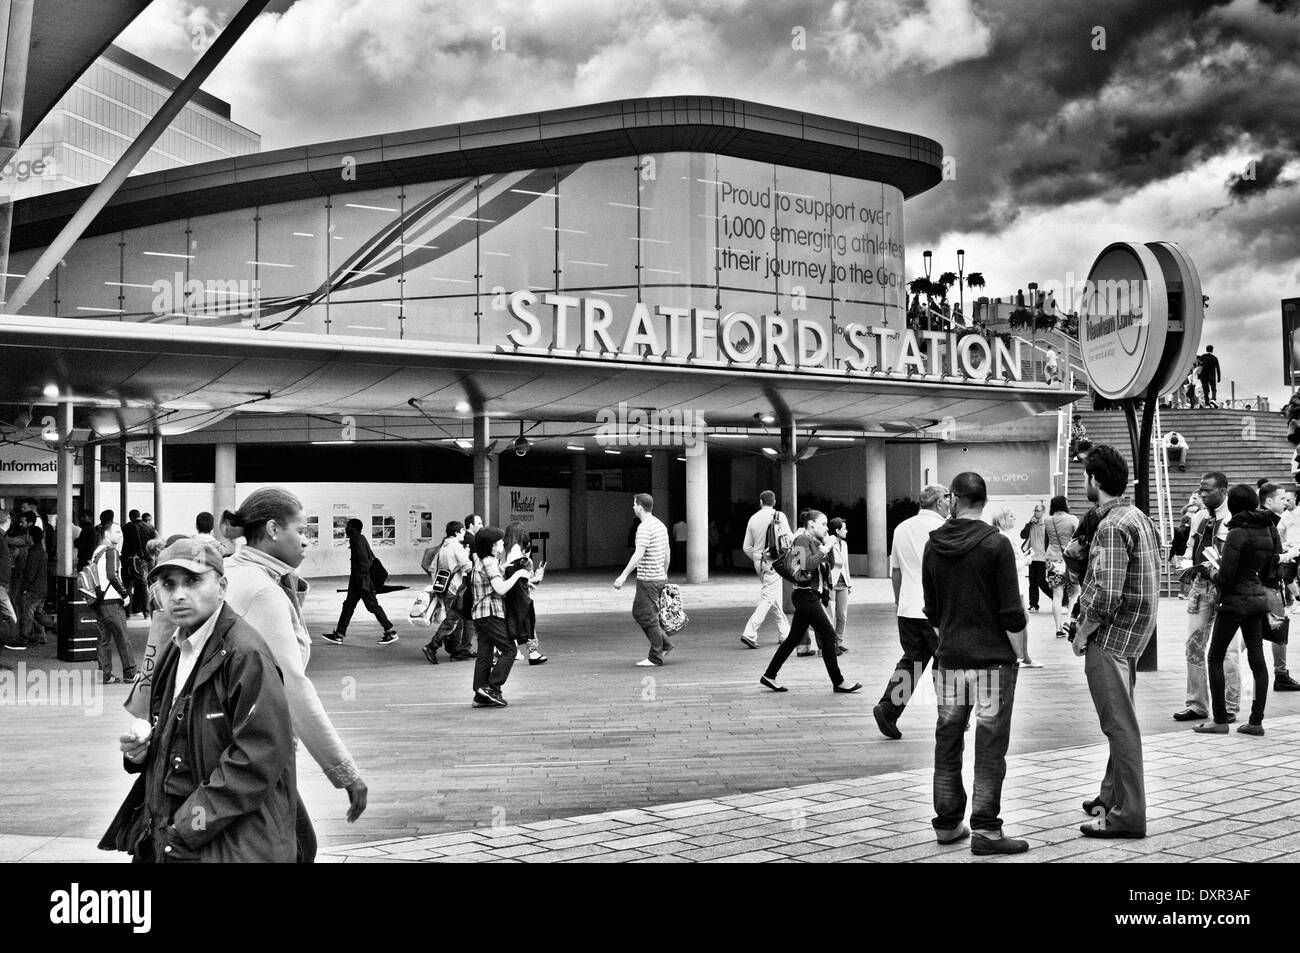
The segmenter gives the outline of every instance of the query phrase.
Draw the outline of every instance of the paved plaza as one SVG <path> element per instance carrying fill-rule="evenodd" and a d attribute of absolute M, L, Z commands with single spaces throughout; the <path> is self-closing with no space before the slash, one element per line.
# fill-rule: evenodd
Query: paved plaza
<path fill-rule="evenodd" d="M 612 574 L 553 575 L 538 593 L 539 628 L 548 665 L 517 664 L 506 687 L 507 709 L 471 709 L 471 662 L 428 665 L 418 653 L 428 634 L 399 621 L 400 643 L 376 647 L 379 628 L 363 611 L 342 646 L 315 644 L 309 670 L 370 787 L 370 808 L 357 824 L 344 822 L 346 799 L 300 751 L 299 786 L 317 827 L 322 861 L 522 860 L 559 861 L 783 860 L 972 861 L 968 847 L 934 845 L 929 824 L 935 704 L 928 680 L 900 722 L 904 739 L 887 742 L 877 731 L 870 712 L 899 653 L 888 586 L 882 579 L 856 582 L 843 670 L 867 685 L 859 695 L 831 694 L 821 659 L 792 657 L 781 675 L 789 693 L 768 693 L 757 681 L 776 643 L 769 627 L 758 652 L 745 649 L 737 639 L 756 589 L 752 576 L 737 576 L 683 589 L 691 622 L 663 669 L 638 669 L 646 641 L 629 617 L 633 589 L 612 590 Z M 1138 709 L 1146 743 L 1150 836 L 1140 841 L 1100 842 L 1079 837 L 1080 801 L 1095 794 L 1106 756 L 1080 663 L 1053 633 L 1050 611 L 1029 614 L 1031 653 L 1047 667 L 1020 671 L 1003 805 L 1007 833 L 1030 841 L 1029 854 L 995 861 L 1288 861 L 1300 856 L 1300 782 L 1288 771 L 1300 718 L 1300 696 L 1270 693 L 1266 738 L 1196 736 L 1169 717 L 1183 703 L 1184 602 L 1166 598 L 1160 614 L 1160 671 L 1139 676 Z M 0 861 L 95 861 L 124 859 L 93 846 L 129 787 L 115 743 L 129 719 L 119 707 L 126 688 L 109 685 L 77 705 L 26 704 L 0 708 Z M 306 611 L 314 634 L 333 627 L 339 580 L 316 581 Z M 59 668 L 49 647 L 3 657 L 32 673 Z M 404 617 L 410 590 L 382 599 L 394 619 Z M 132 622 L 133 641 L 143 644 L 143 622 Z"/>

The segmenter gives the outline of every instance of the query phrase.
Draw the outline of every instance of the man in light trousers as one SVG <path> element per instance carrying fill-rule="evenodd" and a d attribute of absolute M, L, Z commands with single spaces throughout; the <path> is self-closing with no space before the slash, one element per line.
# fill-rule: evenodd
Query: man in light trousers
<path fill-rule="evenodd" d="M 764 490 L 760 495 L 760 509 L 749 519 L 742 549 L 752 561 L 756 572 L 760 579 L 760 592 L 758 604 L 745 626 L 740 640 L 750 649 L 758 648 L 758 628 L 770 614 L 776 621 L 779 645 L 789 633 L 790 624 L 782 608 L 783 596 L 782 580 L 772 567 L 767 557 L 767 535 L 775 519 L 778 534 L 788 539 L 793 537 L 785 514 L 775 509 L 775 494 L 770 490 Z"/>

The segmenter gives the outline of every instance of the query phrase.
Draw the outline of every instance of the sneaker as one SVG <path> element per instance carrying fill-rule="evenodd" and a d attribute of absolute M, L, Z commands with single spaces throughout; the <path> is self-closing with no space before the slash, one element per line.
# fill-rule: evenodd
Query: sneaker
<path fill-rule="evenodd" d="M 743 635 L 739 638 L 745 646 L 750 649 L 758 649 L 758 644 L 757 640 Z"/>
<path fill-rule="evenodd" d="M 525 650 L 523 646 L 519 646 L 515 657 L 516 661 L 522 661 L 526 659 L 527 655 Z"/>
<path fill-rule="evenodd" d="M 488 705 L 499 707 L 506 707 L 507 703 L 500 693 L 489 687 L 484 687 L 475 691 L 475 700 L 482 700 Z"/>
<path fill-rule="evenodd" d="M 336 631 L 332 631 L 319 636 L 326 642 L 337 645 L 342 645 L 345 635 L 337 633 Z"/>
<path fill-rule="evenodd" d="M 528 665 L 539 665 L 544 664 L 548 661 L 548 657 L 543 655 L 539 651 L 535 650 L 528 655 Z"/>
<path fill-rule="evenodd" d="M 428 662 L 435 665 L 438 664 L 437 653 L 437 649 L 426 644 L 421 649 L 422 653 Z"/>
<path fill-rule="evenodd" d="M 1055 637 L 1059 639 L 1063 639 L 1067 638 L 1067 634 L 1065 628 L 1061 627 L 1056 630 Z"/>
<path fill-rule="evenodd" d="M 395 631 L 390 630 L 390 631 L 384 633 L 382 637 L 377 640 L 376 644 L 381 645 L 390 645 L 401 640 L 399 638 Z"/>
<path fill-rule="evenodd" d="M 795 654 L 800 657 L 813 657 L 817 655 L 817 649 L 810 649 L 808 650 L 797 650 Z"/>
<path fill-rule="evenodd" d="M 1276 692 L 1300 691 L 1300 683 L 1294 679 L 1286 672 L 1276 672 L 1273 689 Z"/>
<path fill-rule="evenodd" d="M 972 854 L 984 856 L 990 855 L 1017 854 L 1026 852 L 1029 848 L 1027 841 L 1003 836 L 991 837 L 981 833 L 972 834 L 970 847 Z"/>
<path fill-rule="evenodd" d="M 648 658 L 647 658 L 635 663 L 637 667 L 654 667 L 661 666 L 663 662 L 656 662 Z"/>
<path fill-rule="evenodd" d="M 848 652 L 850 650 L 845 646 L 839 644 L 836 648 L 837 655 L 842 655 Z"/>
<path fill-rule="evenodd" d="M 122 684 L 124 680 L 110 673 L 104 673 L 102 680 L 102 684 L 108 685 L 111 684 Z"/>

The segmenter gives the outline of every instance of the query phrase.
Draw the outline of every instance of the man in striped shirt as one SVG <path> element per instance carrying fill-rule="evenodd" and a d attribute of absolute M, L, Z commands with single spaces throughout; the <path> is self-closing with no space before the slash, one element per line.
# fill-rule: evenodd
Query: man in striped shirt
<path fill-rule="evenodd" d="M 1097 446 L 1090 451 L 1086 464 L 1088 499 L 1096 502 L 1099 522 L 1091 546 L 1080 598 L 1081 621 L 1073 642 L 1075 655 L 1085 655 L 1085 674 L 1103 732 L 1109 741 L 1110 756 L 1097 798 L 1083 802 L 1083 809 L 1094 818 L 1079 829 L 1086 837 L 1139 838 L 1146 836 L 1146 813 L 1142 744 L 1134 703 L 1137 662 L 1154 633 L 1159 602 L 1158 588 L 1160 548 L 1151 519 L 1123 498 L 1129 473 L 1126 461 L 1113 447 Z"/>
<path fill-rule="evenodd" d="M 634 552 L 623 572 L 614 581 L 615 589 L 621 589 L 628 575 L 635 569 L 637 573 L 637 587 L 632 610 L 633 618 L 643 630 L 650 644 L 647 658 L 636 663 L 638 667 L 661 666 L 664 662 L 664 656 L 674 647 L 663 631 L 659 621 L 659 598 L 667 579 L 669 559 L 669 539 L 666 527 L 653 513 L 654 500 L 650 494 L 640 493 L 634 497 L 633 511 L 639 522 L 635 538 Z"/>

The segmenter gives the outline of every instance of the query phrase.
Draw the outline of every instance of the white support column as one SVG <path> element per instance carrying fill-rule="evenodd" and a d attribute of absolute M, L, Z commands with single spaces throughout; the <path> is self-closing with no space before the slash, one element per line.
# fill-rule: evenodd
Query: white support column
<path fill-rule="evenodd" d="M 72 431 L 72 403 L 63 403 L 58 406 L 57 496 L 57 541 L 55 570 L 57 576 L 70 577 L 75 573 L 75 552 L 73 547 L 72 528 L 79 522 L 72 506 L 72 488 L 73 452 L 68 442 Z"/>
<path fill-rule="evenodd" d="M 671 537 L 672 520 L 670 510 L 670 478 L 671 450 L 653 449 L 651 459 L 651 492 L 654 502 L 653 514 L 661 520 L 668 529 Z"/>
<path fill-rule="evenodd" d="M 687 549 L 686 572 L 687 582 L 691 584 L 707 582 L 709 563 L 708 529 L 709 525 L 708 496 L 708 444 L 702 437 L 691 447 L 686 449 L 686 497 Z"/>
<path fill-rule="evenodd" d="M 223 510 L 235 511 L 239 501 L 236 497 L 236 445 L 232 443 L 220 443 L 215 446 L 214 500 L 214 515 L 219 522 Z"/>
<path fill-rule="evenodd" d="M 153 481 L 153 517 L 154 525 L 165 540 L 170 533 L 164 533 L 163 494 L 163 439 L 161 433 L 154 433 L 153 439 L 154 476 Z"/>
<path fill-rule="evenodd" d="M 496 491 L 492 480 L 492 462 L 487 450 L 489 439 L 489 419 L 485 413 L 479 412 L 474 416 L 474 441 L 472 465 L 473 479 L 473 502 L 474 512 L 482 517 L 485 525 L 489 525 L 491 520 L 492 501 Z"/>
<path fill-rule="evenodd" d="M 887 517 L 886 456 L 884 440 L 880 438 L 867 438 L 865 448 L 867 523 L 868 575 L 874 578 L 888 577 L 887 528 Z"/>
<path fill-rule="evenodd" d="M 571 472 L 569 502 L 569 559 L 570 569 L 578 570 L 587 568 L 588 555 L 587 542 L 587 509 L 588 505 L 587 486 L 587 460 L 585 450 L 579 450 L 572 453 L 570 460 Z"/>
<path fill-rule="evenodd" d="M 928 484 L 939 484 L 937 443 L 921 443 L 919 447 L 919 479 L 921 488 Z"/>
<path fill-rule="evenodd" d="M 777 508 L 786 514 L 788 522 L 793 532 L 798 533 L 802 528 L 798 521 L 797 484 L 797 466 L 795 455 L 797 450 L 795 424 L 782 425 L 782 456 L 780 460 L 780 482 Z M 783 611 L 791 614 L 794 610 L 792 599 L 793 585 L 787 580 L 782 580 L 783 588 Z"/>

